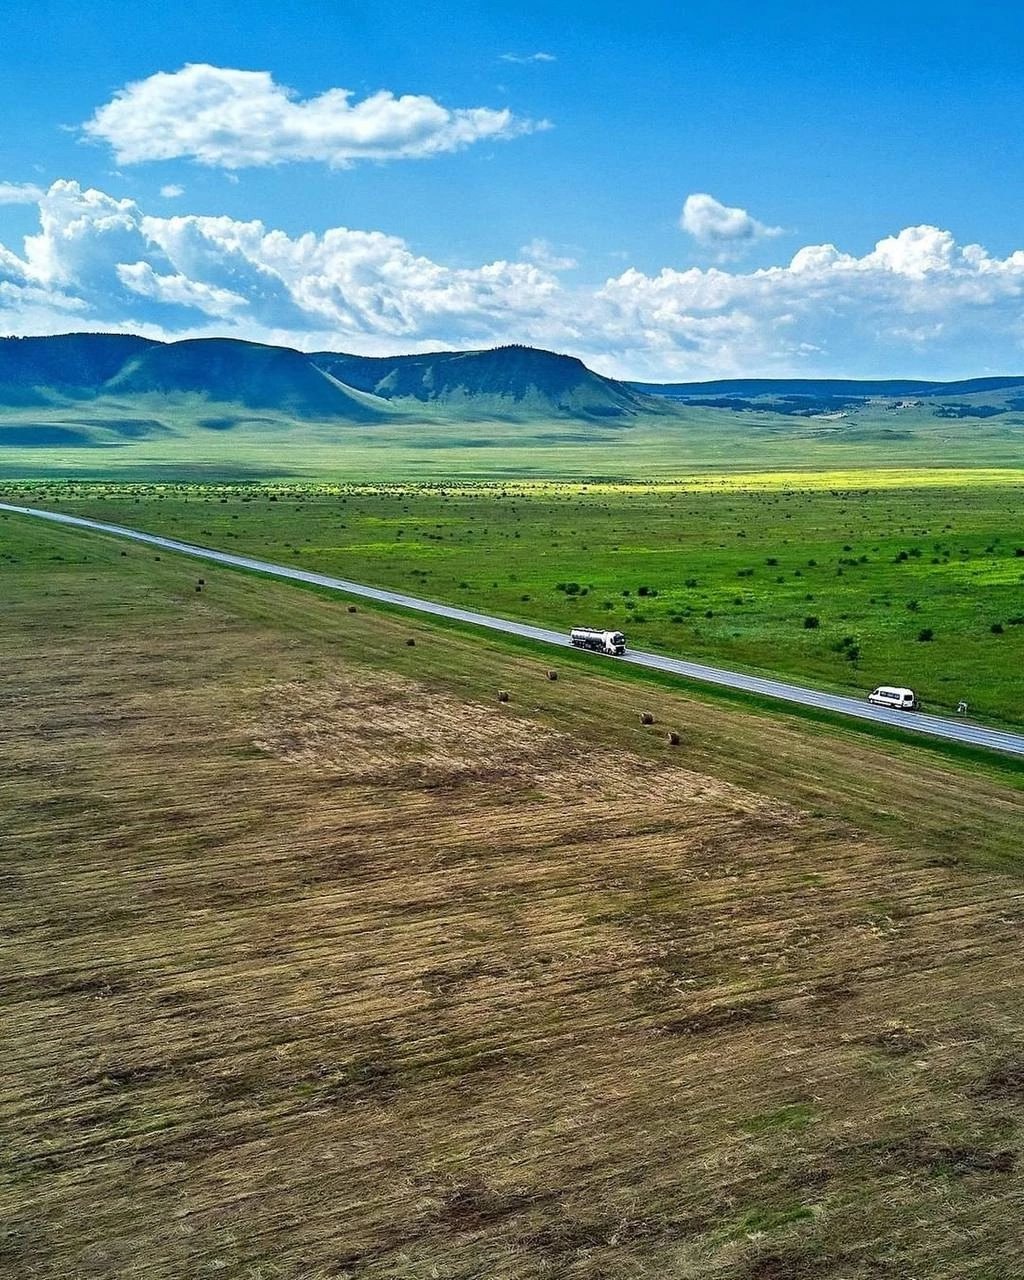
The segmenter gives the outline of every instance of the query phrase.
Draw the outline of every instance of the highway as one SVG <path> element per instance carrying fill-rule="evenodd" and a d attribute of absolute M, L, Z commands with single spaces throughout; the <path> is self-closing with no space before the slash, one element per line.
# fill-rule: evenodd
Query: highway
<path fill-rule="evenodd" d="M 869 705 L 864 699 L 821 692 L 777 680 L 747 675 L 667 656 L 631 650 L 618 659 L 595 655 L 594 662 L 611 661 L 658 670 L 699 683 L 716 685 L 890 726 L 905 732 L 949 740 L 1016 756 L 1024 756 L 1024 734 L 986 728 L 966 721 L 918 712 L 903 712 Z M 563 648 L 572 647 L 567 634 L 366 585 L 331 576 L 204 547 L 116 525 L 67 514 L 0 502 L 0 510 L 112 535 L 208 561 L 332 589 L 355 596 L 530 639 Z"/>

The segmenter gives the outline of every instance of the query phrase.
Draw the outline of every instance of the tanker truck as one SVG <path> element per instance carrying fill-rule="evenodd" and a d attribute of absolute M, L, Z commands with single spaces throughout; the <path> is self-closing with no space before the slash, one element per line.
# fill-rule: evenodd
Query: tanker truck
<path fill-rule="evenodd" d="M 610 631 L 584 627 L 577 627 L 570 630 L 570 639 L 573 646 L 607 654 L 619 656 L 625 653 L 626 643 L 624 635 L 618 631 Z"/>

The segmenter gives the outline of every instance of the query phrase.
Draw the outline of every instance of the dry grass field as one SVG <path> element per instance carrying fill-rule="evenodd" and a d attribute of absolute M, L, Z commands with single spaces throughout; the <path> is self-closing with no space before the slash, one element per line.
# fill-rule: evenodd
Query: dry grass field
<path fill-rule="evenodd" d="M 304 592 L 86 535 L 10 523 L 20 539 L 2 563 L 3 635 L 0 807 L 0 1274 L 13 1277 L 449 1278 L 502 1277 L 1011 1280 L 1024 1274 L 1024 1003 L 1020 991 L 1024 798 L 1016 765 L 971 766 L 923 746 L 895 744 L 624 679 L 601 663 L 560 662 L 558 681 L 545 679 L 550 658 Z"/>

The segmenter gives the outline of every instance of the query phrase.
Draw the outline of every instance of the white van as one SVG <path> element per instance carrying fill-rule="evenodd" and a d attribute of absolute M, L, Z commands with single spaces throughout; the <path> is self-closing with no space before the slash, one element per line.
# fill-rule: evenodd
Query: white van
<path fill-rule="evenodd" d="M 913 690 L 899 687 L 882 686 L 875 689 L 868 697 L 868 702 L 874 705 L 907 710 L 916 710 L 919 705 L 918 700 Z"/>

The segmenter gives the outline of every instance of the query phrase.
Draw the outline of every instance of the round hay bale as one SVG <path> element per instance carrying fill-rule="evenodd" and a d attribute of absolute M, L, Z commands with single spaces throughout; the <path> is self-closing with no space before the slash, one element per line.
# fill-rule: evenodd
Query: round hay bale
<path fill-rule="evenodd" d="M 509 690 L 499 689 L 497 693 L 498 702 L 508 702 L 510 699 L 510 695 Z"/>
<path fill-rule="evenodd" d="M 556 681 L 558 678 L 558 672 L 554 670 L 548 670 L 546 674 L 548 681 Z"/>
<path fill-rule="evenodd" d="M 195 589 L 196 593 L 201 593 L 203 589 L 201 585 L 196 585 Z"/>
<path fill-rule="evenodd" d="M 669 745 L 676 746 L 680 744 L 680 734 L 676 731 L 673 730 L 668 732 L 667 737 L 667 741 Z"/>
<path fill-rule="evenodd" d="M 414 638 L 408 638 L 405 642 L 406 646 L 411 647 L 415 647 L 416 642 Z"/>
<path fill-rule="evenodd" d="M 352 605 L 348 606 L 349 614 L 353 614 L 358 611 L 356 606 Z"/>
<path fill-rule="evenodd" d="M 644 711 L 638 713 L 639 717 L 640 723 L 644 725 L 649 725 L 654 723 L 654 717 L 652 713 Z"/>

